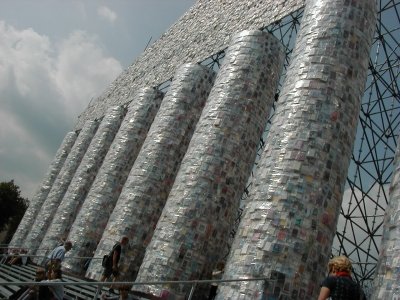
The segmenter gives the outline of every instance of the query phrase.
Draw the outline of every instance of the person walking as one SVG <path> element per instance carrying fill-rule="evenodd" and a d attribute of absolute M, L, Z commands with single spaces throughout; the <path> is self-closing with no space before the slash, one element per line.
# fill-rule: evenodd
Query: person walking
<path fill-rule="evenodd" d="M 112 274 L 113 280 L 111 281 L 118 281 L 119 275 L 119 263 L 121 255 L 122 250 L 129 242 L 129 240 L 127 236 L 123 236 L 120 241 L 115 244 L 112 249 L 109 255 L 109 259 L 107 260 L 103 266 L 104 268 L 101 279 L 102 283 L 103 282 L 110 278 Z M 108 292 L 114 293 L 114 290 L 112 284 Z"/>
<path fill-rule="evenodd" d="M 72 242 L 67 240 L 64 244 L 53 249 L 51 253 L 49 254 L 44 263 L 44 266 L 46 270 L 46 273 L 48 276 L 49 279 L 51 270 L 57 269 L 61 269 L 61 264 L 65 257 L 65 253 L 69 251 L 72 247 Z"/>

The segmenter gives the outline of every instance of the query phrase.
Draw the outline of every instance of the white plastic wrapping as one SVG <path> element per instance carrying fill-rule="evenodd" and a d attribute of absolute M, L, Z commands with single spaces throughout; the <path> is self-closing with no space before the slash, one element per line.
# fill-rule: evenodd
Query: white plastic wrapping
<path fill-rule="evenodd" d="M 374 286 L 372 300 L 387 299 L 395 299 L 400 297 L 400 200 L 400 153 L 399 140 L 397 144 L 398 145 L 394 161 L 394 172 L 393 172 L 391 185 L 389 191 L 389 202 L 385 212 L 384 226 L 381 247 L 379 253 L 379 258 L 374 279 L 373 286 Z"/>
<path fill-rule="evenodd" d="M 69 132 L 65 137 L 61 145 L 56 154 L 54 159 L 50 165 L 48 170 L 39 188 L 30 202 L 28 207 L 8 247 L 21 247 L 34 222 L 36 217 L 48 195 L 59 173 L 62 168 L 65 161 L 78 135 L 78 132 Z"/>
<path fill-rule="evenodd" d="M 240 198 L 253 166 L 259 141 L 263 132 L 273 103 L 284 58 L 283 47 L 278 39 L 268 33 L 256 30 L 242 32 L 234 36 L 229 46 L 204 109 L 184 158 L 151 242 L 148 247 L 137 278 L 138 282 L 153 281 L 192 280 L 210 278 L 212 270 L 228 251 L 228 240 L 239 205 Z M 156 286 L 134 287 L 156 295 L 168 293 L 184 295 L 190 291 L 191 285 L 172 285 L 168 287 Z"/>
<path fill-rule="evenodd" d="M 352 1 L 342 0 L 307 0 L 301 26 L 283 87 L 278 102 L 265 147 L 258 165 L 250 195 L 230 253 L 224 275 L 226 279 L 267 277 L 266 281 L 253 281 L 227 284 L 219 287 L 216 299 L 316 299 L 320 289 L 320 283 L 325 276 L 334 236 L 355 135 L 368 66 L 369 52 L 375 26 L 375 0 Z"/>
<path fill-rule="evenodd" d="M 68 188 L 73 177 L 90 143 L 98 127 L 99 121 L 87 121 L 82 129 L 65 161 L 63 166 L 56 179 L 48 195 L 36 217 L 31 229 L 24 242 L 24 247 L 28 249 L 28 254 L 34 254 L 41 255 L 41 250 L 37 251 L 40 244 L 57 209 L 59 204 Z"/>
<path fill-rule="evenodd" d="M 48 229 L 40 245 L 40 249 L 51 249 L 47 252 L 41 252 L 41 254 L 46 254 L 58 245 L 60 237 L 67 237 L 70 229 L 87 195 L 109 149 L 120 126 L 126 112 L 126 109 L 120 106 L 116 106 L 109 109 L 100 124 L 98 129 L 89 146 L 66 192 L 55 213 Z"/>
<path fill-rule="evenodd" d="M 123 235 L 128 236 L 130 240 L 130 247 L 124 256 L 125 260 L 120 263 L 122 273 L 126 275 L 126 280 L 132 280 L 143 255 L 145 248 L 150 240 L 156 223 L 160 215 L 177 172 L 213 83 L 214 79 L 214 72 L 202 66 L 195 64 L 185 64 L 178 69 L 151 127 L 133 166 L 101 239 L 95 253 L 95 257 L 101 257 L 110 251 L 116 241 L 120 240 Z M 88 278 L 98 279 L 102 273 L 101 260 L 93 260 L 86 274 Z"/>
<path fill-rule="evenodd" d="M 67 253 L 67 257 L 91 257 L 96 249 L 97 245 L 100 240 L 109 218 L 112 212 L 133 164 L 147 135 L 149 129 L 159 108 L 163 97 L 162 93 L 152 88 L 143 88 L 133 95 L 132 100 L 128 107 L 128 110 L 119 130 L 85 200 L 71 228 L 68 239 L 74 241 L 74 247 Z M 85 272 L 84 267 L 85 259 L 66 259 L 63 265 L 64 269 L 77 274 L 81 274 Z"/>

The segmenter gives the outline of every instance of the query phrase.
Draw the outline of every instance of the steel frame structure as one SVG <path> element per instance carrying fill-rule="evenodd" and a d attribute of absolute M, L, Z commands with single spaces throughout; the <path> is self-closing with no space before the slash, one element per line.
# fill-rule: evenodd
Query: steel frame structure
<path fill-rule="evenodd" d="M 355 277 L 364 287 L 367 293 L 371 286 L 378 257 L 383 224 L 384 213 L 389 197 L 388 191 L 393 169 L 393 161 L 397 146 L 400 128 L 400 92 L 399 87 L 400 51 L 400 0 L 377 0 L 378 15 L 375 34 L 370 54 L 369 67 L 364 95 L 362 99 L 361 110 L 355 143 L 351 160 L 335 239 L 332 250 L 332 255 L 347 255 L 353 263 Z M 285 47 L 286 55 L 283 74 L 280 80 L 280 86 L 285 79 L 285 71 L 289 63 L 296 36 L 299 29 L 304 8 L 292 13 L 280 20 L 260 29 L 271 33 L 279 39 Z M 212 55 L 199 63 L 218 71 L 221 62 L 225 55 L 225 49 Z M 258 157 L 260 156 L 264 145 L 264 141 L 268 134 L 272 113 L 267 123 L 266 129 L 258 147 Z M 251 177 L 242 197 L 242 207 L 246 202 L 251 182 Z M 159 85 L 159 89 L 163 90 L 168 88 L 171 79 Z M 242 209 L 239 209 L 236 224 L 240 222 Z M 279 89 L 274 100 L 279 102 Z M 233 239 L 235 232 L 234 228 L 229 236 Z M 257 167 L 257 159 L 254 167 Z"/>
<path fill-rule="evenodd" d="M 396 0 L 377 0 L 378 13 L 375 36 L 370 54 L 369 68 L 364 95 L 362 101 L 356 138 L 352 158 L 347 177 L 347 191 L 343 202 L 333 250 L 333 254 L 347 254 L 355 263 L 355 276 L 368 290 L 374 277 L 375 269 L 378 258 L 382 233 L 384 213 L 389 197 L 389 187 L 393 170 L 393 162 L 399 136 L 400 122 L 400 102 L 399 79 L 400 57 L 400 2 Z"/>

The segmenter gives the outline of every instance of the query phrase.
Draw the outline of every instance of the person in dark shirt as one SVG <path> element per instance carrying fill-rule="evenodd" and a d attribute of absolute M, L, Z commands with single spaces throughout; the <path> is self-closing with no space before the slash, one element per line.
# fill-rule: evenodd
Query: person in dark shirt
<path fill-rule="evenodd" d="M 339 256 L 334 258 L 329 261 L 328 266 L 329 273 L 328 277 L 323 280 L 318 300 L 325 300 L 329 298 L 333 300 L 354 300 L 365 299 L 364 293 L 360 287 L 351 277 L 351 272 L 352 266 L 350 261 L 347 257 L 343 256 Z"/>
<path fill-rule="evenodd" d="M 127 236 L 123 236 L 120 242 L 116 243 L 113 247 L 109 255 L 111 259 L 110 259 L 108 264 L 104 266 L 103 275 L 102 273 L 101 281 L 104 281 L 111 277 L 112 274 L 113 278 L 113 281 L 118 281 L 119 273 L 119 262 L 122 250 L 122 247 L 124 247 L 128 244 L 129 240 Z M 112 285 L 109 291 L 113 293 L 114 291 Z"/>

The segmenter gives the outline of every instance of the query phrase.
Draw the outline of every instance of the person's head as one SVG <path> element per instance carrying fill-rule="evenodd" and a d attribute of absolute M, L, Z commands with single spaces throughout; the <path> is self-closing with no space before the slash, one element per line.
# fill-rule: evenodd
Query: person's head
<path fill-rule="evenodd" d="M 41 268 L 37 268 L 36 270 L 35 281 L 41 281 L 46 279 L 46 274 L 45 269 Z"/>
<path fill-rule="evenodd" d="M 62 275 L 62 272 L 60 268 L 54 268 L 56 269 L 52 269 L 50 273 L 50 279 L 61 279 Z"/>
<path fill-rule="evenodd" d="M 122 246 L 126 246 L 128 244 L 129 240 L 130 239 L 126 236 L 123 236 L 121 239 L 120 243 Z"/>
<path fill-rule="evenodd" d="M 328 266 L 329 273 L 345 272 L 350 273 L 351 273 L 352 267 L 350 260 L 345 256 L 338 256 L 333 258 L 329 261 Z"/>
<path fill-rule="evenodd" d="M 72 242 L 71 241 L 67 241 L 64 243 L 64 247 L 67 252 L 72 248 Z"/>

